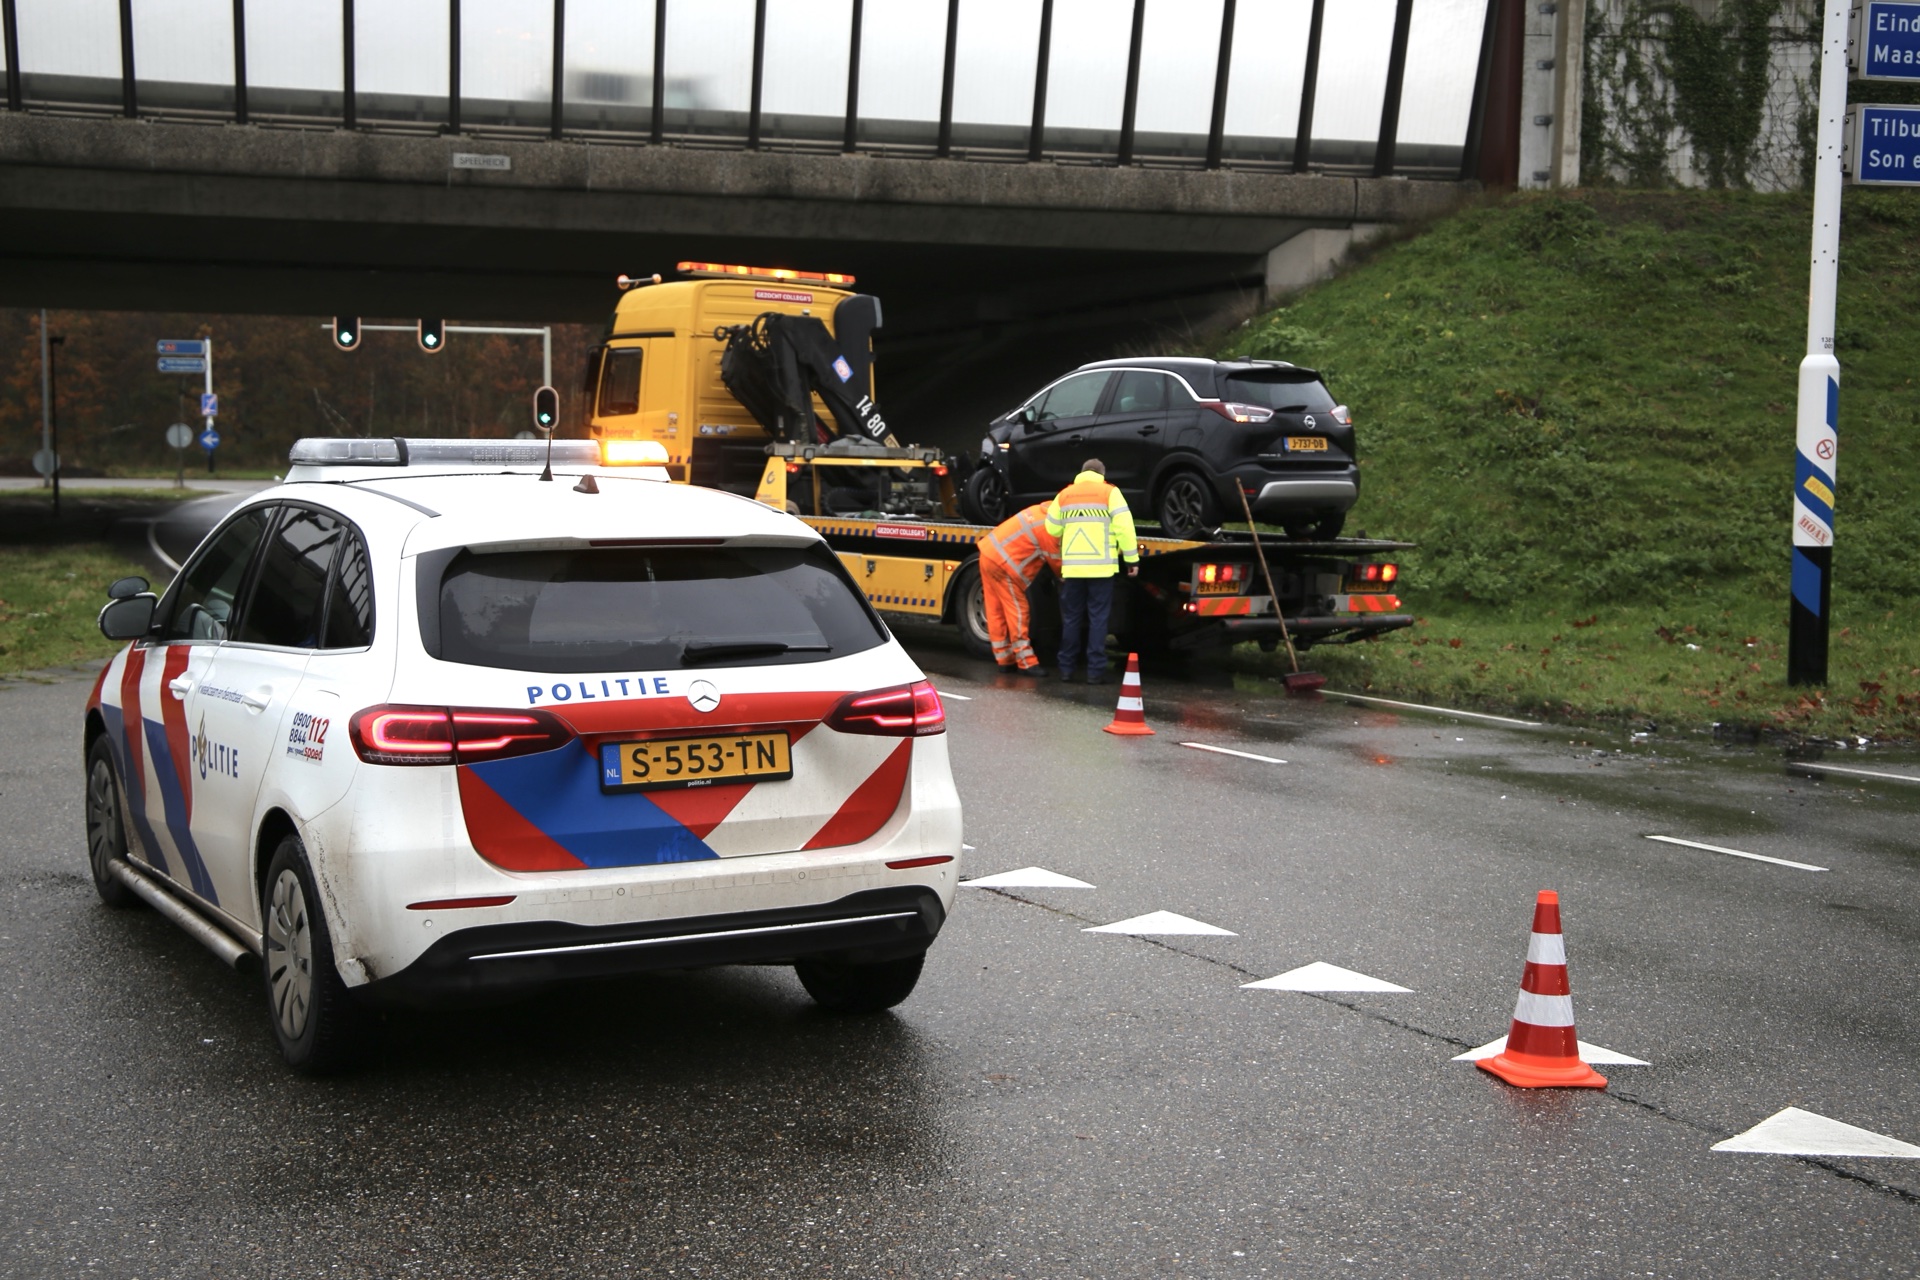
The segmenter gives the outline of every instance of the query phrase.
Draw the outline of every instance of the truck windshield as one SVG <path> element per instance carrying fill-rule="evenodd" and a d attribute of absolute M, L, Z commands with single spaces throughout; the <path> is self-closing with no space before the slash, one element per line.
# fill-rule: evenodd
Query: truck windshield
<path fill-rule="evenodd" d="M 441 656 L 444 660 L 491 667 L 562 673 L 707 665 L 767 665 L 818 661 L 870 649 L 884 642 L 885 633 L 832 554 L 823 547 L 660 547 L 459 554 L 449 565 L 440 585 Z"/>
<path fill-rule="evenodd" d="M 1269 408 L 1277 411 L 1323 413 L 1335 408 L 1336 402 L 1317 377 L 1289 377 L 1282 371 L 1235 374 L 1224 379 L 1223 400 Z"/>

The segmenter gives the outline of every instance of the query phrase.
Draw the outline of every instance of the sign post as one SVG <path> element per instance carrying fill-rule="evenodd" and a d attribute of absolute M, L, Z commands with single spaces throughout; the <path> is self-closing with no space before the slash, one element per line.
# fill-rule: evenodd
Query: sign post
<path fill-rule="evenodd" d="M 208 471 L 213 472 L 213 449 L 218 445 L 219 435 L 214 429 L 214 419 L 218 413 L 218 400 L 212 389 L 213 343 L 210 339 L 159 339 L 156 344 L 158 372 L 165 374 L 203 374 L 203 389 L 200 399 L 200 413 L 204 420 L 204 431 L 200 441 L 208 453 Z M 173 433 L 170 428 L 168 440 L 172 443 Z M 185 443 L 173 446 L 177 449 L 185 448 Z M 183 460 L 181 480 L 183 485 Z"/>
<path fill-rule="evenodd" d="M 188 424 L 183 422 L 173 424 L 166 429 L 166 443 L 176 451 L 177 472 L 176 477 L 176 488 L 184 489 L 184 451 L 193 443 L 194 433 Z"/>

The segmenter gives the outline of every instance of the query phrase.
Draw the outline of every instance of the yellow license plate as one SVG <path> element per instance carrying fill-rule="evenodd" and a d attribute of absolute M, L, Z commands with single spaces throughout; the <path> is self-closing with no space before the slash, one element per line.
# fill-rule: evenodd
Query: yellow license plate
<path fill-rule="evenodd" d="M 1197 584 L 1195 590 L 1197 595 L 1209 596 L 1228 595 L 1236 595 L 1241 593 L 1243 585 L 1240 581 L 1228 579 L 1211 582 L 1202 581 Z"/>
<path fill-rule="evenodd" d="M 789 734 L 782 731 L 693 738 L 661 739 L 603 744 L 601 752 L 603 790 L 634 790 L 692 786 L 728 782 L 758 782 L 792 778 Z"/>
<path fill-rule="evenodd" d="M 1286 440 L 1286 447 L 1289 452 L 1317 452 L 1328 451 L 1328 441 L 1323 437 L 1288 436 Z"/>

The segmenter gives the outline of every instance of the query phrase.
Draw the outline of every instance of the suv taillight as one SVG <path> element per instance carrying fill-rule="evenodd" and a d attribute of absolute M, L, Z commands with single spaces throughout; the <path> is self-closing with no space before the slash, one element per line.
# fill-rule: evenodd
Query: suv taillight
<path fill-rule="evenodd" d="M 1231 421 L 1242 423 L 1256 423 L 1267 422 L 1273 418 L 1275 412 L 1267 407 L 1242 403 L 1215 401 L 1199 401 L 1200 407 L 1210 410 Z"/>
<path fill-rule="evenodd" d="M 848 733 L 911 737 L 943 733 L 945 728 L 944 708 L 939 695 L 929 681 L 923 681 L 870 692 L 851 694 L 842 699 L 823 720 L 829 728 Z"/>
<path fill-rule="evenodd" d="M 399 765 L 432 765 L 479 762 L 547 751 L 563 745 L 574 737 L 572 730 L 548 712 L 393 705 L 381 705 L 359 711 L 350 722 L 350 736 L 357 755 L 368 763 Z"/>

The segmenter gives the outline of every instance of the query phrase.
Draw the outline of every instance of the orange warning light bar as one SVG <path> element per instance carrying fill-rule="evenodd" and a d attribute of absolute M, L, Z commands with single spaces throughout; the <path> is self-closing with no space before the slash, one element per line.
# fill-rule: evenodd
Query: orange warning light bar
<path fill-rule="evenodd" d="M 830 285 L 853 285 L 856 281 L 854 275 L 841 273 L 801 271 L 781 268 L 768 268 L 738 265 L 697 262 L 679 262 L 676 269 L 683 275 L 726 278 L 746 278 Z"/>

